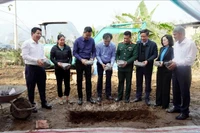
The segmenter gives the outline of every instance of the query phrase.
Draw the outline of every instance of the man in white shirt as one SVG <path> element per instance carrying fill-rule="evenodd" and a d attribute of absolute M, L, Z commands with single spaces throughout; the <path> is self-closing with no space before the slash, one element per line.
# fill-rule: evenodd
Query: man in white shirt
<path fill-rule="evenodd" d="M 41 36 L 41 29 L 36 27 L 33 27 L 31 31 L 31 39 L 28 40 L 23 43 L 21 48 L 22 50 L 22 57 L 24 60 L 26 66 L 25 67 L 25 73 L 26 83 L 28 90 L 28 96 L 30 103 L 34 106 L 35 106 L 34 97 L 36 83 L 39 91 L 42 107 L 43 108 L 50 109 L 52 108 L 51 105 L 47 104 L 45 91 L 46 89 L 46 73 L 44 68 L 44 64 L 42 60 L 46 58 L 44 54 L 44 50 L 43 45 L 38 42 Z M 35 113 L 37 112 L 37 109 L 36 109 L 32 111 Z"/>
<path fill-rule="evenodd" d="M 173 34 L 176 41 L 174 48 L 174 59 L 172 60 L 172 64 L 169 66 L 168 67 L 169 70 L 173 70 L 173 75 L 172 79 L 173 83 L 173 108 L 172 108 L 166 111 L 169 113 L 181 113 L 175 118 L 178 120 L 184 120 L 188 118 L 189 116 L 190 93 L 191 79 L 191 67 L 194 62 L 196 58 L 197 48 L 195 44 L 192 40 L 187 39 L 185 36 L 185 29 L 181 26 L 179 26 L 174 29 Z"/>

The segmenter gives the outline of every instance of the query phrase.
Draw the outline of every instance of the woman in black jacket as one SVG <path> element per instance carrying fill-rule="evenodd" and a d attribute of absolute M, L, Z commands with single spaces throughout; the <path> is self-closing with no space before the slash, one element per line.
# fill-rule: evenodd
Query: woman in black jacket
<path fill-rule="evenodd" d="M 68 97 L 70 92 L 70 71 L 69 67 L 66 69 L 63 68 L 63 64 L 61 63 L 67 63 L 71 64 L 72 60 L 72 56 L 71 49 L 68 45 L 65 44 L 65 36 L 61 34 L 60 33 L 57 37 L 57 45 L 53 46 L 50 53 L 50 58 L 53 63 L 54 63 L 55 67 L 55 72 L 57 83 L 57 87 L 58 97 L 60 98 L 59 101 L 60 104 L 63 104 L 64 100 L 63 98 L 62 83 L 62 82 L 64 78 L 64 82 L 65 88 L 64 94 L 66 97 L 66 101 L 68 101 Z"/>
<path fill-rule="evenodd" d="M 158 68 L 157 73 L 157 77 L 156 98 L 156 105 L 154 106 L 162 106 L 163 110 L 164 109 L 168 108 L 170 100 L 170 91 L 172 75 L 172 71 L 168 70 L 166 66 L 165 67 L 165 63 L 171 61 L 174 57 L 173 47 L 172 47 L 174 43 L 173 44 L 173 39 L 171 35 L 164 35 L 161 39 L 161 43 L 163 47 L 160 50 L 159 57 L 158 55 L 157 61 L 162 61 L 161 65 Z"/>

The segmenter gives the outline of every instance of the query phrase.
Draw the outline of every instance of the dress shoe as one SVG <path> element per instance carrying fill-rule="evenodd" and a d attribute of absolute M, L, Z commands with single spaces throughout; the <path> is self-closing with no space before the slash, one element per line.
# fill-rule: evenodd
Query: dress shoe
<path fill-rule="evenodd" d="M 52 109 L 52 106 L 46 103 L 47 104 L 43 104 L 42 107 L 43 108 L 48 109 Z"/>
<path fill-rule="evenodd" d="M 134 102 L 138 102 L 143 100 L 140 98 L 136 98 L 132 101 Z"/>
<path fill-rule="evenodd" d="M 130 101 L 130 99 L 125 99 L 125 103 L 129 103 Z"/>
<path fill-rule="evenodd" d="M 115 102 L 118 102 L 122 100 L 122 98 L 117 98 L 116 97 Z"/>
<path fill-rule="evenodd" d="M 113 97 L 111 96 L 109 96 L 105 99 L 109 100 L 113 100 Z"/>
<path fill-rule="evenodd" d="M 32 107 L 35 107 L 32 109 L 32 113 L 37 113 L 38 111 L 36 107 L 36 104 L 32 104 Z"/>
<path fill-rule="evenodd" d="M 184 120 L 188 118 L 189 116 L 189 114 L 184 114 L 183 113 L 179 114 L 176 118 L 176 120 Z"/>
<path fill-rule="evenodd" d="M 78 105 L 82 105 L 83 102 L 81 97 L 80 99 L 79 97 L 78 101 Z"/>
<path fill-rule="evenodd" d="M 162 109 L 166 109 L 170 106 L 162 106 Z"/>
<path fill-rule="evenodd" d="M 91 98 L 87 100 L 89 102 L 93 104 L 96 104 L 96 101 Z"/>
<path fill-rule="evenodd" d="M 36 103 L 34 102 L 33 101 L 32 106 L 36 106 Z"/>
<path fill-rule="evenodd" d="M 150 100 L 149 99 L 145 99 L 145 102 L 147 106 L 148 106 L 152 105 L 150 104 Z"/>
<path fill-rule="evenodd" d="M 174 106 L 173 108 L 169 109 L 167 109 L 167 112 L 170 113 L 180 113 L 180 110 L 175 108 Z"/>
<path fill-rule="evenodd" d="M 32 111 L 32 113 L 37 113 L 38 112 L 37 108 L 34 108 Z"/>
<path fill-rule="evenodd" d="M 97 102 L 101 102 L 102 100 L 101 96 L 100 98 L 99 96 L 97 99 Z"/>

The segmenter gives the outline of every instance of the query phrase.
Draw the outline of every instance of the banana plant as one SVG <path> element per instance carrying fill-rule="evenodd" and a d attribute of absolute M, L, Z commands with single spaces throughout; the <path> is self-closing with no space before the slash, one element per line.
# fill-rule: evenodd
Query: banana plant
<path fill-rule="evenodd" d="M 145 3 L 144 0 L 142 0 L 139 4 L 137 8 L 136 9 L 135 13 L 122 13 L 121 15 L 117 15 L 116 14 L 114 23 L 118 23 L 133 22 L 133 28 L 140 28 L 142 23 L 142 22 L 146 22 L 147 26 L 147 30 L 148 29 L 151 31 L 150 36 L 150 38 L 156 42 L 159 46 L 160 48 L 160 38 L 165 34 L 172 34 L 172 33 L 174 26 L 172 23 L 166 23 L 156 22 L 152 20 L 153 14 L 154 14 L 156 10 L 159 5 L 156 5 L 154 9 L 149 13 L 149 12 Z M 119 40 L 122 40 L 122 38 L 119 38 Z M 120 37 L 122 37 L 121 35 Z"/>
<path fill-rule="evenodd" d="M 198 50 L 195 62 L 194 63 L 193 68 L 198 69 L 200 68 L 200 39 L 199 41 L 200 36 L 200 32 L 195 33 L 192 37 L 192 38 L 194 41 L 196 45 Z"/>
<path fill-rule="evenodd" d="M 92 37 L 96 36 L 96 35 L 98 32 L 94 26 L 92 26 Z"/>

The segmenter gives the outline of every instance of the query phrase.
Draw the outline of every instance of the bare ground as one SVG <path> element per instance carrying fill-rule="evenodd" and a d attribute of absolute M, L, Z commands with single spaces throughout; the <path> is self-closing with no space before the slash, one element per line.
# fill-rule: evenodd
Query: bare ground
<path fill-rule="evenodd" d="M 104 98 L 102 103 L 93 105 L 85 101 L 82 106 L 76 104 L 77 96 L 76 83 L 73 81 L 71 81 L 70 103 L 66 103 L 63 105 L 58 104 L 56 88 L 56 80 L 47 80 L 47 86 L 46 91 L 47 99 L 53 106 L 52 110 L 41 109 L 40 104 L 39 95 L 37 89 L 35 96 L 38 107 L 38 113 L 33 114 L 26 120 L 17 120 L 10 115 L 9 104 L 3 104 L 3 109 L 0 110 L 0 131 L 27 130 L 34 130 L 36 120 L 47 120 L 50 125 L 50 128 L 55 129 L 61 129 L 83 127 L 120 127 L 147 128 L 151 128 L 173 126 L 196 125 L 200 125 L 200 90 L 200 76 L 198 72 L 194 72 L 193 75 L 191 90 L 191 95 L 190 118 L 183 121 L 178 121 L 174 118 L 179 114 L 168 114 L 165 110 L 158 107 L 151 106 L 149 107 L 145 105 L 144 101 L 137 103 L 130 103 L 126 104 L 124 101 L 117 103 L 113 101 L 108 101 Z M 0 85 L 25 85 L 25 80 L 23 77 L 23 73 L 24 67 L 12 66 L 0 70 Z M 116 72 L 114 73 L 112 79 L 112 94 L 115 98 L 117 94 L 117 85 L 118 81 Z M 152 88 L 151 99 L 153 105 L 155 98 L 155 74 L 153 74 Z M 96 86 L 97 76 L 93 76 L 92 81 L 93 97 L 96 98 Z M 133 99 L 135 94 L 135 74 L 133 74 L 132 90 L 131 95 L 131 99 Z M 27 97 L 27 91 L 20 96 Z M 85 95 L 85 87 L 83 87 L 83 91 L 84 95 Z"/>

